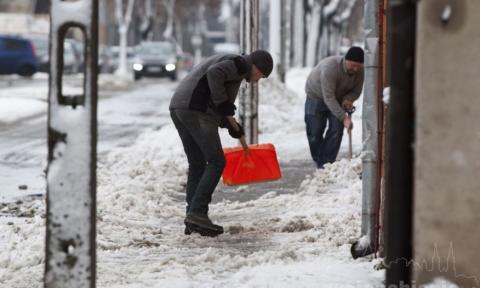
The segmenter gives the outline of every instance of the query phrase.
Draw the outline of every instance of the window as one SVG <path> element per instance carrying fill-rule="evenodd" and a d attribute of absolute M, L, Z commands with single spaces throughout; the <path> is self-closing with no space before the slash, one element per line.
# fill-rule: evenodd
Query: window
<path fill-rule="evenodd" d="M 5 39 L 4 44 L 5 51 L 6 50 L 13 51 L 24 50 L 28 48 L 27 43 L 28 42 L 12 39 Z"/>

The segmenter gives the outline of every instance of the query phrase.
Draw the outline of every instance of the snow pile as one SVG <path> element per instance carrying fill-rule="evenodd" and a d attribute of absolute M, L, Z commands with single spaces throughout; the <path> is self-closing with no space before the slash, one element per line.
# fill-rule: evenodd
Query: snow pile
<path fill-rule="evenodd" d="M 295 269 L 288 274 L 299 279 L 313 277 L 312 283 L 317 283 L 319 277 L 325 281 L 323 274 L 333 267 L 318 268 L 320 254 L 325 264 L 334 261 L 340 268 L 350 264 L 352 269 L 362 269 L 368 274 L 372 264 L 367 262 L 358 264 L 349 258 L 349 244 L 359 233 L 361 181 L 358 176 L 360 161 L 340 161 L 306 179 L 297 193 L 280 195 L 273 191 L 255 200 L 244 202 L 224 201 L 211 206 L 211 218 L 225 226 L 226 233 L 214 239 L 193 235 L 183 236 L 183 221 L 184 215 L 183 192 L 186 165 L 178 137 L 171 137 L 175 130 L 170 126 L 144 136 L 135 146 L 110 153 L 99 166 L 99 221 L 98 225 L 99 261 L 99 287 L 246 287 L 257 286 L 268 278 L 271 283 L 281 283 L 272 275 L 261 275 L 260 271 L 274 269 L 281 271 Z M 338 271 L 337 284 L 343 282 Z M 317 276 L 306 276 L 314 271 L 318 272 Z M 367 276 L 352 279 L 363 281 Z M 381 271 L 374 275 L 380 280 Z M 305 268 L 297 271 L 297 265 Z"/>
<path fill-rule="evenodd" d="M 45 219 L 38 214 L 31 218 L 16 218 L 9 222 L 5 222 L 5 218 L 0 218 L 0 224 L 2 227 L 2 233 L 0 236 L 0 245 L 4 248 L 0 252 L 0 281 L 1 287 L 41 287 L 43 273 L 44 263 Z"/>

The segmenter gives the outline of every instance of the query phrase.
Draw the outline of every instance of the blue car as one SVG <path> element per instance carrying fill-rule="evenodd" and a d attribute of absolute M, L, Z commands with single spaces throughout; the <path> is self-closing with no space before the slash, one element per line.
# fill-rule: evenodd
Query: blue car
<path fill-rule="evenodd" d="M 23 38 L 12 36 L 0 35 L 0 74 L 18 74 L 25 77 L 31 76 L 37 72 L 37 59 L 36 59 L 34 47 L 30 41 Z"/>

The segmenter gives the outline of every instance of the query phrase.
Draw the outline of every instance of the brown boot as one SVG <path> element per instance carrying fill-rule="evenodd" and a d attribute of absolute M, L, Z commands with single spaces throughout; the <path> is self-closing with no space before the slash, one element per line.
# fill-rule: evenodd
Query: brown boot
<path fill-rule="evenodd" d="M 219 225 L 213 224 L 207 215 L 203 214 L 189 213 L 184 221 L 187 229 L 192 232 L 197 232 L 203 236 L 207 236 L 214 237 L 224 233 L 223 227 Z"/>

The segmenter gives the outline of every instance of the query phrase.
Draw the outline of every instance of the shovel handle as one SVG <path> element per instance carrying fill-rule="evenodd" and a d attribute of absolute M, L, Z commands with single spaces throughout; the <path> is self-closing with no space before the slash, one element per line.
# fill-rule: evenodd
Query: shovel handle
<path fill-rule="evenodd" d="M 226 117 L 232 127 L 237 131 L 240 129 L 234 117 L 232 116 L 228 116 Z M 249 152 L 247 151 L 249 150 L 248 145 L 246 141 L 245 136 L 241 136 L 239 139 L 240 142 L 245 152 Z"/>
<path fill-rule="evenodd" d="M 348 129 L 349 143 L 348 158 L 350 161 L 352 158 L 352 129 Z"/>

